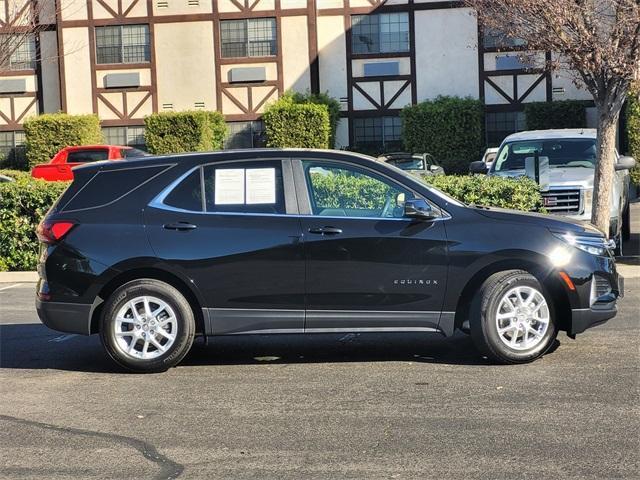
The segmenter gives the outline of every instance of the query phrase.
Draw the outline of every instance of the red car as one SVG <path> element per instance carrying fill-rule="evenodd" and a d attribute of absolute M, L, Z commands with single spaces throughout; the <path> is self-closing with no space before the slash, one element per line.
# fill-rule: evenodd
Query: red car
<path fill-rule="evenodd" d="M 73 180 L 72 168 L 85 163 L 107 160 L 121 160 L 126 158 L 144 156 L 144 152 L 128 146 L 96 145 L 89 146 L 76 146 L 64 148 L 57 153 L 49 163 L 37 165 L 32 169 L 31 173 L 32 177 L 43 179 L 49 181 L 68 181 Z"/>

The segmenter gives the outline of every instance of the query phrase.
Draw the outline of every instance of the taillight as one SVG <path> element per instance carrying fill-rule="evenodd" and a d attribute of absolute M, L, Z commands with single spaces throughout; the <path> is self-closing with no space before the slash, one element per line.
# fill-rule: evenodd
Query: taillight
<path fill-rule="evenodd" d="M 47 222 L 43 221 L 37 226 L 36 233 L 39 240 L 40 241 L 47 244 L 51 244 L 61 240 L 75 226 L 75 222 L 65 221 L 59 221 Z"/>

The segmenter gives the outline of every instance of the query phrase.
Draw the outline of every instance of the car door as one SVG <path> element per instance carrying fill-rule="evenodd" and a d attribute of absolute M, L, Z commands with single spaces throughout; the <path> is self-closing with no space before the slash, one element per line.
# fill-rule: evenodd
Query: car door
<path fill-rule="evenodd" d="M 193 169 L 173 187 L 151 202 L 144 214 L 149 240 L 160 261 L 178 270 L 195 284 L 202 294 L 211 320 L 211 334 L 253 333 L 271 330 L 302 332 L 304 317 L 304 264 L 300 225 L 293 189 L 285 194 L 285 182 L 292 184 L 290 162 L 285 160 L 286 168 L 281 160 L 243 160 L 217 163 Z"/>
<path fill-rule="evenodd" d="M 358 165 L 324 160 L 294 161 L 298 199 L 301 206 L 301 226 L 305 236 L 306 278 L 306 314 L 305 331 L 376 330 L 433 330 L 438 326 L 447 278 L 447 248 L 443 220 L 447 218 L 446 212 L 433 221 L 418 221 L 403 217 L 402 201 L 418 197 L 416 193 L 379 172 Z"/>

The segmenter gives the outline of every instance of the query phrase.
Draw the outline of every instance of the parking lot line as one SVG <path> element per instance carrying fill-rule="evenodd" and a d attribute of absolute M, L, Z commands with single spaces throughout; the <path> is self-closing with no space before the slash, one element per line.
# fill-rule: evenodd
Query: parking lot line
<path fill-rule="evenodd" d="M 6 290 L 22 285 L 21 283 L 16 283 L 18 284 L 14 284 L 0 288 L 0 292 Z"/>

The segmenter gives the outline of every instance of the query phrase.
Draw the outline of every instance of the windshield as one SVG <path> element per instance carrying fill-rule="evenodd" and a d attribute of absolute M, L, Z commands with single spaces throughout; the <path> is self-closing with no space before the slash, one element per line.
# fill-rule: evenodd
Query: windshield
<path fill-rule="evenodd" d="M 596 156 L 595 139 L 582 139 L 557 139 L 522 141 L 506 143 L 501 148 L 496 160 L 493 164 L 491 171 L 494 172 L 525 169 L 525 158 L 538 156 L 549 158 L 549 168 L 595 168 Z"/>
<path fill-rule="evenodd" d="M 394 159 L 388 160 L 387 164 L 388 163 L 393 165 L 403 170 L 425 170 L 423 159 L 419 157 L 410 157 L 412 158 Z"/>

